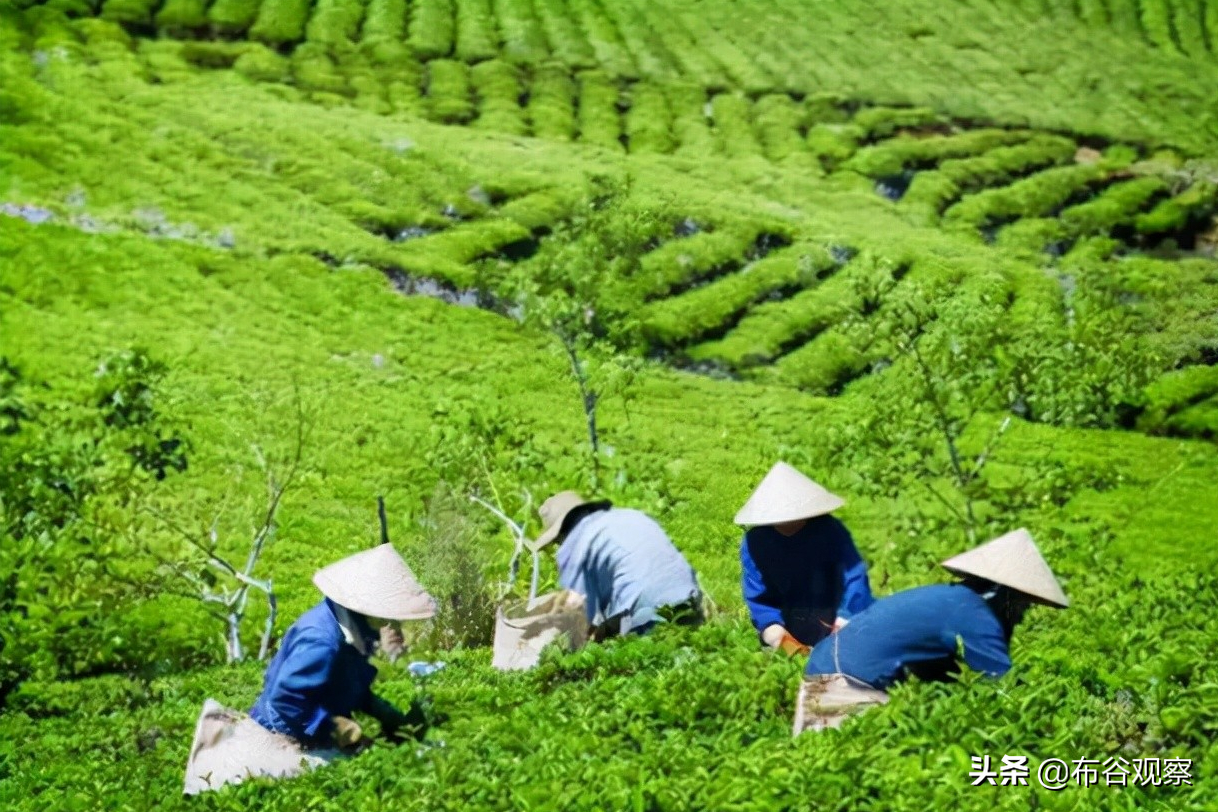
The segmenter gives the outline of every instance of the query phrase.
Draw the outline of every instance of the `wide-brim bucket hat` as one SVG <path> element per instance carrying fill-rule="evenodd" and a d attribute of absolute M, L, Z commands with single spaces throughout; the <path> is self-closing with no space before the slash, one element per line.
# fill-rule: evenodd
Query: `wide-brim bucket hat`
<path fill-rule="evenodd" d="M 563 531 L 565 522 L 569 514 L 576 509 L 585 506 L 592 506 L 598 509 L 608 508 L 612 505 L 608 500 L 588 501 L 575 491 L 563 491 L 550 497 L 538 509 L 543 525 L 543 531 L 530 546 L 533 550 L 539 550 L 555 541 Z"/>
<path fill-rule="evenodd" d="M 1069 607 L 1069 601 L 1054 574 L 1026 529 L 1020 528 L 942 562 L 942 566 L 956 574 L 984 579 L 1020 592 L 1039 603 L 1060 608 Z"/>
<path fill-rule="evenodd" d="M 404 560 L 391 544 L 385 543 L 347 557 L 316 572 L 312 580 L 325 596 L 346 609 L 370 617 L 391 620 L 419 620 L 433 617 L 437 610 L 436 602 L 420 584 Z"/>
<path fill-rule="evenodd" d="M 788 464 L 780 461 L 773 466 L 734 518 L 734 523 L 746 526 L 770 525 L 806 519 L 830 513 L 842 507 L 845 501 Z"/>

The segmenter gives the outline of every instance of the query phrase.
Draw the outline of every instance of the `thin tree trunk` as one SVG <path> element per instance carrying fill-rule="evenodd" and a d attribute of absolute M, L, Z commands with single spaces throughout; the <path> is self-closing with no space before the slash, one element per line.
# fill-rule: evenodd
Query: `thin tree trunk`
<path fill-rule="evenodd" d="M 267 657 L 269 653 L 270 642 L 277 616 L 277 599 L 273 590 L 267 590 L 266 594 L 268 605 L 268 615 L 266 620 L 261 638 L 258 659 L 263 662 Z"/>

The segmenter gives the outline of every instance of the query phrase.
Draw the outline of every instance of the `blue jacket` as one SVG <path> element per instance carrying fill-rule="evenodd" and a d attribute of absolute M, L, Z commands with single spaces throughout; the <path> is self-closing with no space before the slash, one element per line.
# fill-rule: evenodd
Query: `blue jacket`
<path fill-rule="evenodd" d="M 326 599 L 303 614 L 289 629 L 266 671 L 263 690 L 251 710 L 251 717 L 267 729 L 291 736 L 310 746 L 323 746 L 331 735 L 333 716 L 350 716 L 354 710 L 365 708 L 371 697 L 371 685 L 377 673 L 375 667 L 353 646 L 346 642 L 329 600 Z M 376 637 L 366 624 L 359 630 L 371 643 Z"/>
<path fill-rule="evenodd" d="M 594 512 L 581 519 L 567 535 L 557 553 L 560 585 L 585 595 L 588 622 L 595 627 L 620 617 L 620 632 L 625 634 L 635 630 L 644 631 L 660 620 L 657 609 L 680 604 L 701 595 L 694 570 L 655 521 L 637 509 L 612 508 Z"/>
<path fill-rule="evenodd" d="M 843 523 L 829 514 L 810 519 L 800 531 L 787 538 L 770 526 L 756 526 L 746 532 L 741 546 L 742 590 L 754 625 L 759 633 L 771 624 L 780 624 L 805 645 L 813 645 L 828 634 L 837 616 L 848 619 L 873 603 L 866 567 Z"/>
<path fill-rule="evenodd" d="M 819 643 L 812 651 L 806 670 L 808 675 L 843 673 L 881 689 L 911 674 L 927 680 L 941 680 L 957 670 L 957 653 L 962 648 L 964 661 L 971 669 L 998 677 L 1010 669 L 1009 647 L 1002 625 L 983 599 L 971 589 L 961 585 L 933 585 L 914 588 L 877 600 L 870 608 L 856 615 L 846 627 Z"/>

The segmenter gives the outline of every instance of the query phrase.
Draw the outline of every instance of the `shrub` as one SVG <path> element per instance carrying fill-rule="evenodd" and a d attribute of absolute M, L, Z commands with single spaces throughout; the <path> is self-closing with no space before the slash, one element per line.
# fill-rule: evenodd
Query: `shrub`
<path fill-rule="evenodd" d="M 295 81 L 301 88 L 313 92 L 330 93 L 338 95 L 349 95 L 351 91 L 326 47 L 320 43 L 308 42 L 296 48 L 291 57 L 292 70 Z"/>
<path fill-rule="evenodd" d="M 258 43 L 250 43 L 233 64 L 235 70 L 255 81 L 274 82 L 282 82 L 288 79 L 290 72 L 290 65 L 289 60 L 272 50 Z"/>
<path fill-rule="evenodd" d="M 701 157 L 713 153 L 715 148 L 715 141 L 708 119 L 709 102 L 705 90 L 698 86 L 676 83 L 665 86 L 672 115 L 672 136 L 676 144 L 677 154 Z"/>
<path fill-rule="evenodd" d="M 156 15 L 156 24 L 158 28 L 170 33 L 181 33 L 204 28 L 207 24 L 207 0 L 167 0 Z"/>
<path fill-rule="evenodd" d="M 633 84 L 628 92 L 630 107 L 625 117 L 626 131 L 629 141 L 630 152 L 668 153 L 672 151 L 671 124 L 667 101 L 660 87 L 644 81 Z"/>
<path fill-rule="evenodd" d="M 534 9 L 554 57 L 570 71 L 597 67 L 596 55 L 585 34 L 574 15 L 574 10 L 563 0 L 534 0 Z M 615 66 L 607 64 L 603 68 L 613 72 Z"/>
<path fill-rule="evenodd" d="M 207 11 L 207 19 L 222 33 L 232 35 L 244 33 L 257 19 L 261 5 L 261 0 L 214 0 Z"/>
<path fill-rule="evenodd" d="M 495 24 L 491 0 L 456 0 L 456 24 L 455 57 L 466 62 L 478 62 L 493 58 L 498 55 L 498 42 L 495 31 Z"/>
<path fill-rule="evenodd" d="M 978 228 L 1019 218 L 1039 216 L 1050 213 L 1085 188 L 1103 178 L 1104 170 L 1096 165 L 1076 165 L 1049 169 L 1001 188 L 989 189 L 967 197 L 946 211 L 945 222 Z"/>
<path fill-rule="evenodd" d="M 758 301 L 773 296 L 781 298 L 813 285 L 821 278 L 837 267 L 829 253 L 821 246 L 797 245 L 773 253 L 762 259 L 747 265 L 737 273 L 728 275 L 676 297 L 658 300 L 645 307 L 641 315 L 644 333 L 648 340 L 664 346 L 673 346 L 690 342 L 727 325 Z"/>
<path fill-rule="evenodd" d="M 753 105 L 753 116 L 754 126 L 767 158 L 773 161 L 780 161 L 804 151 L 803 137 L 800 133 L 804 125 L 801 109 L 786 94 L 772 94 L 764 96 Z"/>
<path fill-rule="evenodd" d="M 249 37 L 271 45 L 281 45 L 298 42 L 303 39 L 311 5 L 311 0 L 264 0 L 259 9 L 256 20 L 249 30 Z"/>
<path fill-rule="evenodd" d="M 622 150 L 620 138 L 622 134 L 620 116 L 618 112 L 618 89 L 616 83 L 605 74 L 598 71 L 583 71 L 578 75 L 579 89 L 578 121 L 579 141 L 616 150 Z"/>
<path fill-rule="evenodd" d="M 930 108 L 902 108 L 872 107 L 860 110 L 852 119 L 852 123 L 862 131 L 864 140 L 873 141 L 891 136 L 896 130 L 925 127 L 942 123 L 940 117 Z"/>
<path fill-rule="evenodd" d="M 362 26 L 361 41 L 366 42 L 383 40 L 389 43 L 398 44 L 404 39 L 406 31 L 407 0 L 369 0 Z"/>
<path fill-rule="evenodd" d="M 1168 372 L 1146 387 L 1144 391 L 1145 406 L 1137 421 L 1138 430 L 1154 433 L 1179 433 L 1180 424 L 1177 418 L 1195 407 L 1205 406 L 1211 416 L 1214 408 L 1210 402 L 1218 395 L 1218 367 L 1198 365 Z M 1218 423 L 1209 423 L 1211 432 L 1218 427 Z"/>
<path fill-rule="evenodd" d="M 101 12 L 101 18 L 118 23 L 140 25 L 151 25 L 153 21 L 153 11 L 156 6 L 155 0 L 105 0 Z"/>
<path fill-rule="evenodd" d="M 533 135 L 542 138 L 566 141 L 573 137 L 575 130 L 574 106 L 576 95 L 575 83 L 564 68 L 557 66 L 542 66 L 534 75 L 527 108 Z"/>
<path fill-rule="evenodd" d="M 470 85 L 470 70 L 468 65 L 459 61 L 443 59 L 435 59 L 427 63 L 427 95 L 430 117 L 442 123 L 464 123 L 473 118 L 475 110 Z"/>
<path fill-rule="evenodd" d="M 828 171 L 832 171 L 853 155 L 863 134 L 860 128 L 853 124 L 817 123 L 809 128 L 806 138 L 807 149 L 822 165 Z"/>
<path fill-rule="evenodd" d="M 921 170 L 949 159 L 976 156 L 998 147 L 1026 141 L 1032 133 L 1016 130 L 979 129 L 943 136 L 920 137 L 903 135 L 863 148 L 842 166 L 873 178 L 899 174 L 902 170 Z"/>
<path fill-rule="evenodd" d="M 636 277 L 630 281 L 630 286 L 640 298 L 655 298 L 719 275 L 733 271 L 744 263 L 744 258 L 757 237 L 756 232 L 746 228 L 699 233 L 687 238 L 670 241 L 647 254 L 642 260 Z"/>
<path fill-rule="evenodd" d="M 1061 212 L 1060 218 L 1073 234 L 1085 234 L 1106 233 L 1118 226 L 1132 222 L 1142 208 L 1156 196 L 1166 191 L 1167 185 L 1162 179 L 1155 177 L 1142 177 L 1118 183 L 1108 187 L 1091 200 L 1068 208 Z"/>
<path fill-rule="evenodd" d="M 471 82 L 477 99 L 478 113 L 474 126 L 515 135 L 523 135 L 526 130 L 523 112 L 519 105 L 521 86 L 519 74 L 515 67 L 503 61 L 492 60 L 477 64 L 470 71 Z"/>
<path fill-rule="evenodd" d="M 631 3 L 607 3 L 601 2 L 599 11 L 608 18 L 620 33 L 622 41 L 632 56 L 640 77 L 655 80 L 671 80 L 678 75 L 672 57 L 652 28 Z"/>
<path fill-rule="evenodd" d="M 345 44 L 353 43 L 359 32 L 364 13 L 363 0 L 316 0 L 306 28 L 306 38 L 309 42 L 321 44 L 332 48 Z"/>
<path fill-rule="evenodd" d="M 496 16 L 502 36 L 502 58 L 512 63 L 520 65 L 531 65 L 540 63 L 549 57 L 544 36 L 533 14 L 532 0 L 494 0 Z"/>
<path fill-rule="evenodd" d="M 1138 233 L 1152 235 L 1175 231 L 1183 228 L 1195 219 L 1203 217 L 1212 212 L 1218 204 L 1218 184 L 1202 180 L 1191 185 L 1180 194 L 1162 201 L 1150 211 L 1137 216 L 1135 220 L 1135 227 Z"/>
<path fill-rule="evenodd" d="M 711 101 L 712 117 L 718 151 L 730 157 L 761 156 L 762 150 L 750 123 L 750 104 L 746 98 L 738 94 L 722 93 L 713 97 Z"/>
<path fill-rule="evenodd" d="M 580 30 L 587 33 L 588 46 L 593 50 L 595 64 L 591 67 L 598 68 L 615 77 L 634 79 L 639 77 L 640 73 L 629 50 L 626 46 L 618 29 L 601 11 L 597 0 L 566 0 L 566 4 L 577 23 Z"/>
<path fill-rule="evenodd" d="M 416 56 L 421 60 L 439 59 L 447 56 L 453 51 L 454 27 L 454 11 L 453 0 L 419 0 L 411 4 L 411 12 L 408 41 Z"/>

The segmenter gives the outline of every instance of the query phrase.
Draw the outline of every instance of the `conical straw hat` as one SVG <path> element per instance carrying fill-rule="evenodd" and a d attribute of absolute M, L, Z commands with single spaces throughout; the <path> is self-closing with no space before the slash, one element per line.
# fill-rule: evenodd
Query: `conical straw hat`
<path fill-rule="evenodd" d="M 419 620 L 433 617 L 437 609 L 435 601 L 418 582 L 408 566 L 391 544 L 387 543 L 349 556 L 320 570 L 313 576 L 313 582 L 327 598 L 349 610 L 370 617 L 392 620 Z"/>
<path fill-rule="evenodd" d="M 538 511 L 543 523 L 543 531 L 534 542 L 529 545 L 533 550 L 539 550 L 553 542 L 561 531 L 564 522 L 567 516 L 572 510 L 588 504 L 609 507 L 611 503 L 603 500 L 595 502 L 590 502 L 574 491 L 564 491 L 554 495 L 541 504 Z"/>
<path fill-rule="evenodd" d="M 778 462 L 771 469 L 735 517 L 734 522 L 739 525 L 770 525 L 810 518 L 832 512 L 845 504 L 843 499 L 827 490 L 785 462 Z"/>
<path fill-rule="evenodd" d="M 1064 608 L 1068 607 L 1069 601 L 1049 566 L 1041 555 L 1029 532 L 1022 527 L 945 561 L 941 565 L 958 574 L 975 576 L 1016 590 L 1043 604 Z"/>

